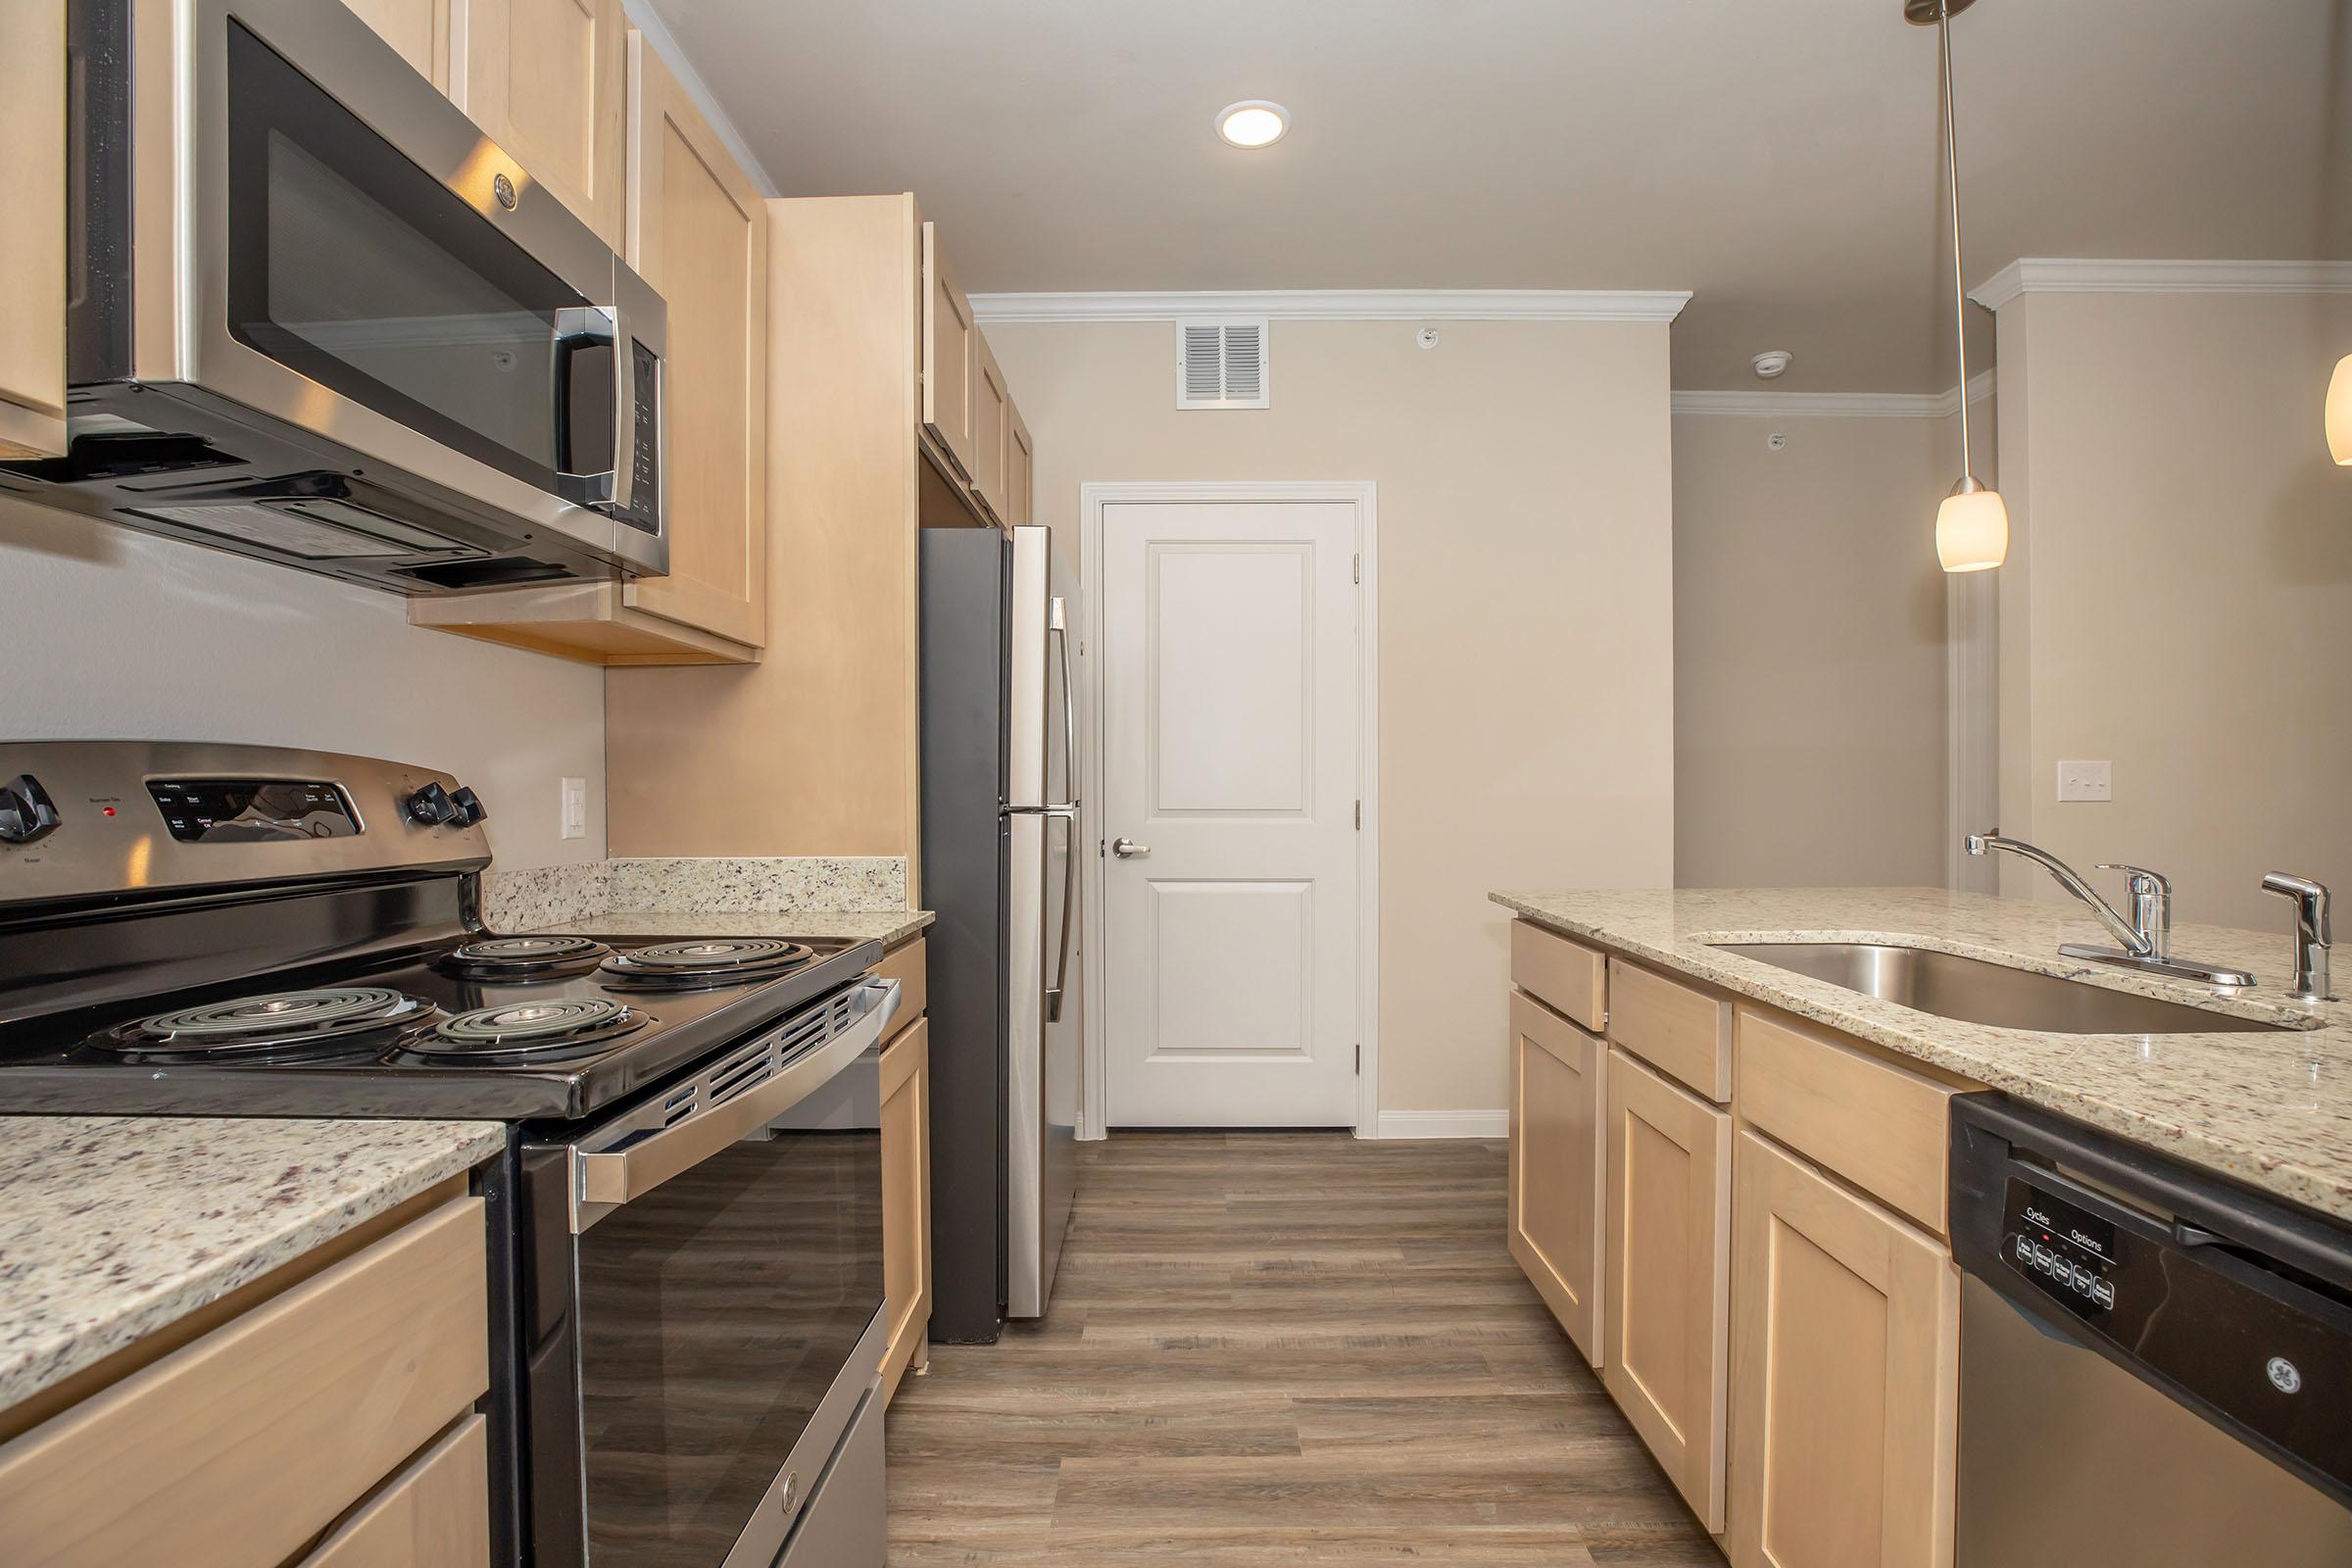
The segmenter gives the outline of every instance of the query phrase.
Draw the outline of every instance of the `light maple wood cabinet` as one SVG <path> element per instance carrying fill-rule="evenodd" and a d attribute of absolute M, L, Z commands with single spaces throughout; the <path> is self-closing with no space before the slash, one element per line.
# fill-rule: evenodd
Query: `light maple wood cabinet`
<path fill-rule="evenodd" d="M 8 215 L 0 226 L 0 296 L 8 307 L 0 332 L 0 459 L 61 456 L 65 450 L 67 267 L 67 82 L 66 7 L 57 0 L 0 0 L 0 208 Z"/>
<path fill-rule="evenodd" d="M 1601 1309 L 1605 1178 L 1603 1152 L 1606 1045 L 1524 993 L 1510 996 L 1512 1109 L 1509 1138 L 1507 1210 L 1508 1248 L 1576 1346 L 1595 1368 L 1604 1364 L 1604 1322 Z"/>
<path fill-rule="evenodd" d="M 922 1370 L 929 1363 L 928 1327 L 933 1298 L 931 1219 L 930 1108 L 927 1004 L 927 953 L 918 937 L 888 954 L 876 972 L 901 982 L 900 1009 L 881 1056 L 881 1136 L 883 1168 L 884 1288 L 890 1315 L 881 1374 L 886 1401 L 908 1369 Z"/>
<path fill-rule="evenodd" d="M 1012 524 L 1006 493 L 1007 462 L 1012 411 L 1003 372 L 983 333 L 977 336 L 977 351 L 972 387 L 972 419 L 975 462 L 971 488 L 991 516 L 1005 527 Z"/>
<path fill-rule="evenodd" d="M 1001 520 L 1008 527 L 1029 525 L 1033 520 L 1034 475 L 1034 443 L 1028 428 L 1017 408 L 1008 403 L 1005 448 L 1004 510 Z"/>
<path fill-rule="evenodd" d="M 974 419 L 974 391 L 980 357 L 980 334 L 968 301 L 944 254 L 935 224 L 926 220 L 921 226 L 920 389 L 922 429 L 932 442 L 931 452 L 945 459 L 953 476 L 968 485 L 980 472 L 980 446 Z"/>
<path fill-rule="evenodd" d="M 625 259 L 667 302 L 665 443 L 667 572 L 623 583 L 573 583 L 410 601 L 411 622 L 611 665 L 752 662 L 767 640 L 768 220 L 765 201 L 641 33 L 628 38 L 628 207 Z"/>
<path fill-rule="evenodd" d="M 341 0 L 346 7 L 359 15 L 445 96 L 451 94 L 451 0 Z"/>
<path fill-rule="evenodd" d="M 0 1511 L 11 1568 L 113 1568 L 125 1563 L 170 1562 L 177 1568 L 241 1568 L 289 1562 L 317 1546 L 320 1568 L 487 1568 L 488 1497 L 473 1403 L 488 1390 L 488 1306 L 483 1204 L 459 1178 L 406 1203 L 40 1396 L 39 1420 L 18 1428 L 23 1409 L 0 1413 Z"/>
<path fill-rule="evenodd" d="M 452 95 L 483 131 L 614 249 L 621 249 L 625 210 L 626 35 L 628 29 L 620 0 L 463 0 L 463 66 Z"/>
<path fill-rule="evenodd" d="M 1604 1071 L 1608 1114 L 1604 1137 L 1606 1171 L 1605 1291 L 1601 1306 L 1604 1384 L 1698 1518 L 1713 1533 L 1724 1527 L 1731 1216 L 1732 1118 L 1612 1046 Z"/>
<path fill-rule="evenodd" d="M 1952 1558 L 1959 1276 L 1940 1243 L 1751 1131 L 1741 1131 L 1737 1149 L 1737 1226 L 1729 1555 L 1736 1568 L 1948 1568 Z"/>

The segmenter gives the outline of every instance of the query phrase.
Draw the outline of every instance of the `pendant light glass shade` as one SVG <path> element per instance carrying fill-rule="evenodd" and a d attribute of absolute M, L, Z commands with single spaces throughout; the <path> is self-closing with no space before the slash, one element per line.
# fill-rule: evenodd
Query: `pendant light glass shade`
<path fill-rule="evenodd" d="M 2340 466 L 2352 466 L 2352 355 L 2346 355 L 2336 366 L 2331 377 L 2327 398 L 2325 418 L 2328 441 L 2334 462 Z"/>
<path fill-rule="evenodd" d="M 1936 518 L 1936 541 L 1940 565 L 1946 573 L 1972 572 L 1999 566 L 2004 563 L 2008 546 L 2009 526 L 2005 506 L 1999 493 L 1968 478 L 1941 502 Z"/>

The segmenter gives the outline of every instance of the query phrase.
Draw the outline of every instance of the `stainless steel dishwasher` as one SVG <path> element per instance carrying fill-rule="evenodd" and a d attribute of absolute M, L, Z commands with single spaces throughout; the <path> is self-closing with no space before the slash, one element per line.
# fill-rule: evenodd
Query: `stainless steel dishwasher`
<path fill-rule="evenodd" d="M 1951 1234 L 1963 1275 L 1956 1568 L 2080 1568 L 2084 1563 L 2181 1568 L 2236 1563 L 2271 1568 L 2343 1568 L 2352 1562 L 2352 1228 L 2046 1112 L 1984 1094 L 1954 1100 L 1951 1126 Z"/>

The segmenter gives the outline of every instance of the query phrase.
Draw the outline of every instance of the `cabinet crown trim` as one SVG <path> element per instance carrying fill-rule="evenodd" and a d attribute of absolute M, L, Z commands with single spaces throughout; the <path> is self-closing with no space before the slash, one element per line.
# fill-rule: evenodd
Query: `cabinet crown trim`
<path fill-rule="evenodd" d="M 1673 321 L 1691 298 L 1690 291 L 1442 289 L 1420 290 L 1351 290 L 1026 292 L 968 295 L 974 318 L 982 325 L 1005 322 L 1159 321 L 1203 315 L 1254 316 L 1277 319 L 1423 320 Z"/>

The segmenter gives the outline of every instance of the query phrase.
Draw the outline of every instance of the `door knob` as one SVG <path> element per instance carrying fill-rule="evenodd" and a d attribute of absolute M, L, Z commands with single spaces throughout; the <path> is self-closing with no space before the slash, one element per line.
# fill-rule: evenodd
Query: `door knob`
<path fill-rule="evenodd" d="M 1113 840 L 1110 847 L 1113 854 L 1122 858 L 1126 858 L 1147 856 L 1151 853 L 1151 847 L 1123 837 Z"/>

